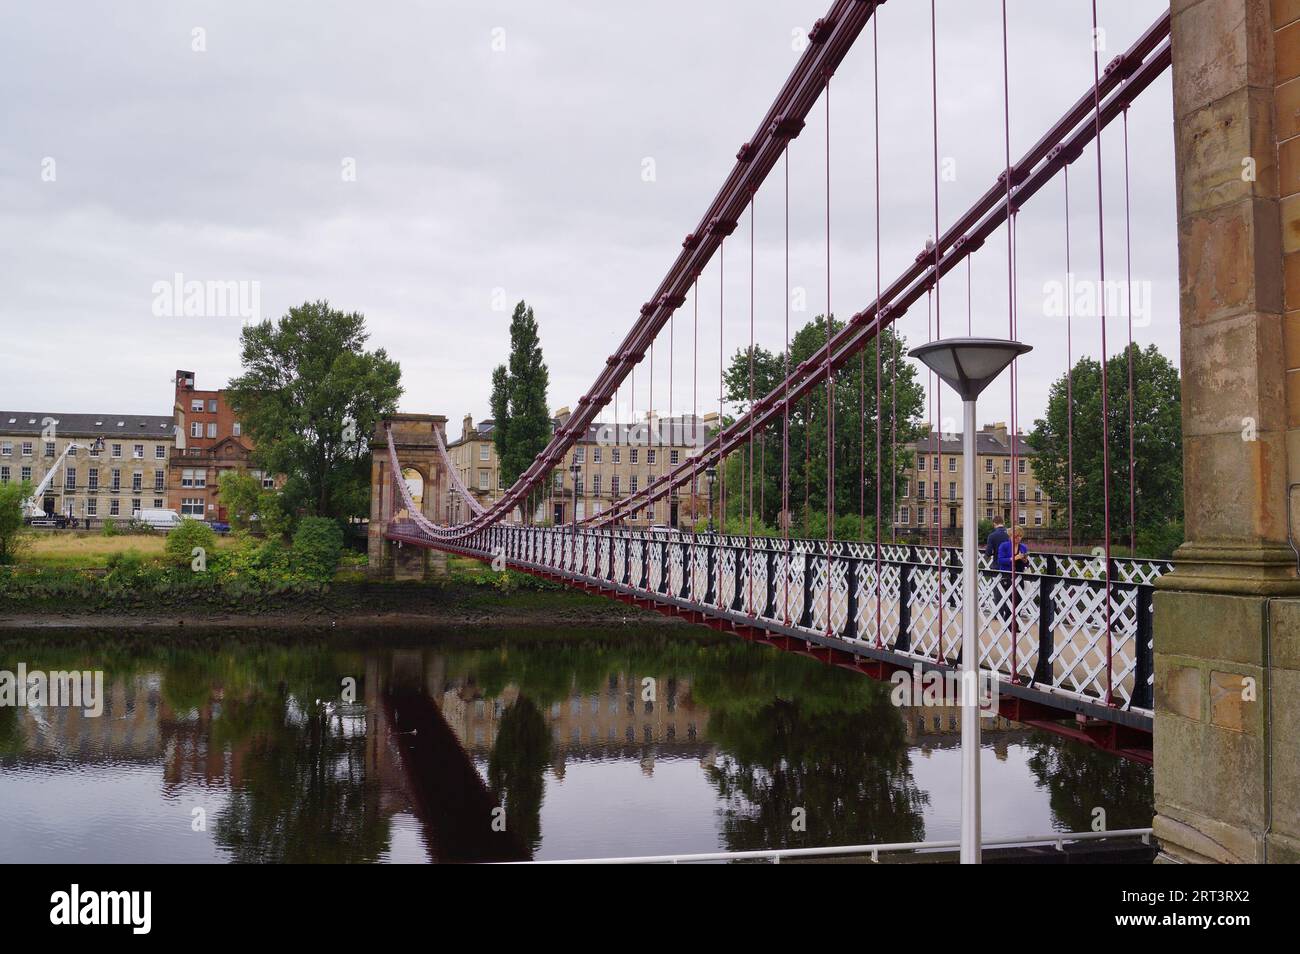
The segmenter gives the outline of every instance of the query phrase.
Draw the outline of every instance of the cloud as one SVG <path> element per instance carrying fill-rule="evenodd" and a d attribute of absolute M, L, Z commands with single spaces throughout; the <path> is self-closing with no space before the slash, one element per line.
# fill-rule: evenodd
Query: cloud
<path fill-rule="evenodd" d="M 1 405 L 166 413 L 174 368 L 195 368 L 201 386 L 218 386 L 238 371 L 238 319 L 162 319 L 150 312 L 156 280 L 258 281 L 267 315 L 317 296 L 368 315 L 373 340 L 403 362 L 406 411 L 486 415 L 491 367 L 506 356 L 509 312 L 493 310 L 494 294 L 530 301 L 540 319 L 554 406 L 573 403 L 592 381 L 664 274 L 795 61 L 791 35 L 825 12 L 826 1 L 618 4 L 218 2 L 32 5 L 6 9 L 0 40 L 6 95 L 0 98 L 0 200 L 8 212 L 0 240 Z M 892 3 L 879 11 L 883 276 L 887 282 L 920 250 L 933 231 L 929 5 Z M 938 3 L 939 156 L 955 160 L 956 180 L 940 183 L 940 219 L 944 225 L 990 184 L 1003 166 L 1001 7 L 995 0 Z M 842 316 L 868 304 L 876 289 L 871 27 L 831 84 L 832 306 Z M 1177 291 L 1170 88 L 1166 77 L 1136 102 L 1130 118 L 1134 279 L 1152 282 L 1152 322 L 1139 333 L 1177 359 Z M 1013 3 L 1010 7 L 1012 155 L 1021 153 L 1092 81 L 1088 5 Z M 1064 274 L 1063 186 L 1058 180 L 1032 200 L 1020 217 L 1020 335 L 1037 347 L 1021 371 L 1020 421 L 1028 426 L 1064 365 L 1064 323 L 1043 316 L 1043 284 Z M 724 351 L 748 343 L 749 223 L 745 220 L 727 245 L 724 287 L 715 262 L 700 281 L 700 352 L 694 357 L 692 306 L 678 315 L 672 364 L 674 410 L 691 407 L 693 382 L 716 403 L 719 292 L 725 305 Z M 821 103 L 790 150 L 791 283 L 808 289 L 808 318 L 825 308 L 825 130 Z M 784 332 L 784 192 L 780 165 L 755 201 L 755 327 L 760 341 L 779 349 Z M 971 263 L 971 323 L 976 333 L 1007 333 L 1006 241 L 996 235 Z M 1091 276 L 1097 267 L 1095 164 L 1088 152 L 1071 171 L 1073 270 Z M 1118 124 L 1105 133 L 1107 277 L 1124 277 L 1123 184 Z M 1128 45 L 1162 10 L 1161 0 L 1101 3 L 1111 56 Z M 940 288 L 941 330 L 964 330 L 968 308 L 964 268 Z M 667 341 L 656 346 L 655 406 L 668 408 Z M 1100 348 L 1096 321 L 1075 328 L 1075 354 Z M 900 326 L 913 342 L 927 337 L 925 311 L 915 308 Z M 988 419 L 1010 411 L 997 388 L 983 403 Z M 641 366 L 634 403 L 642 411 L 649 400 L 648 367 Z M 1111 323 L 1110 351 L 1127 339 L 1121 317 Z M 55 160 L 56 181 L 41 180 L 45 158 Z M 646 158 L 654 160 L 654 182 L 642 178 Z M 341 175 L 346 160 L 355 162 L 355 182 Z"/>

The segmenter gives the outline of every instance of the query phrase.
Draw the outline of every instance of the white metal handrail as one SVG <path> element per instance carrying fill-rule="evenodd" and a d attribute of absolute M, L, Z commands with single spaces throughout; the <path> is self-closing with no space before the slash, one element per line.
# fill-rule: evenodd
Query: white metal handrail
<path fill-rule="evenodd" d="M 504 864 L 669 864 L 745 860 L 768 860 L 779 864 L 782 858 L 870 855 L 872 862 L 878 862 L 880 853 L 892 853 L 952 850 L 960 847 L 959 840 L 953 839 L 931 841 L 784 849 L 710 852 L 704 853 L 509 862 Z M 983 840 L 982 848 L 1054 844 L 1058 851 L 1064 850 L 1064 843 L 1138 837 L 1144 845 L 1150 843 L 1152 828 L 1134 828 L 1110 831 L 1055 833 Z"/>

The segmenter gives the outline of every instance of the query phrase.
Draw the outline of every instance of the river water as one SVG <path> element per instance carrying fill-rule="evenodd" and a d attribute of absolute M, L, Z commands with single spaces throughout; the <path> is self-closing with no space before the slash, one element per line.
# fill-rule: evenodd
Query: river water
<path fill-rule="evenodd" d="M 885 684 L 805 658 L 687 629 L 464 629 L 392 635 L 331 632 L 328 636 L 160 633 L 8 640 L 0 645 L 0 672 L 102 671 L 103 711 L 48 705 L 0 706 L 0 862 L 437 862 L 571 858 L 873 843 L 956 838 L 959 819 L 959 726 L 952 709 L 896 707 Z M 1153 813 L 1150 769 L 1000 720 L 984 720 L 984 830 L 987 837 L 1089 829 L 1099 808 L 1109 829 L 1149 825 Z"/>

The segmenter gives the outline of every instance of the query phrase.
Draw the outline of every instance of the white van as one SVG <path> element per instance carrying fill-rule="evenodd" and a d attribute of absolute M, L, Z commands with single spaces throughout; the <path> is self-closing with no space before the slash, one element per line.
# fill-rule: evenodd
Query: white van
<path fill-rule="evenodd" d="M 159 509 L 142 509 L 134 511 L 133 518 L 136 522 L 145 524 L 154 529 L 167 531 L 179 525 L 183 519 L 175 510 Z"/>

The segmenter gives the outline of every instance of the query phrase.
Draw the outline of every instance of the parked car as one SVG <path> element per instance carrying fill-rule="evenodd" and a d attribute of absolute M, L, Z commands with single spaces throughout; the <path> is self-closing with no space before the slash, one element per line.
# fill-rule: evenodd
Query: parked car
<path fill-rule="evenodd" d="M 228 522 L 220 521 L 207 521 L 208 525 L 218 534 L 225 534 L 230 532 L 230 525 Z"/>
<path fill-rule="evenodd" d="M 179 525 L 183 518 L 174 510 L 146 508 L 133 512 L 133 520 L 153 529 L 167 531 Z"/>

